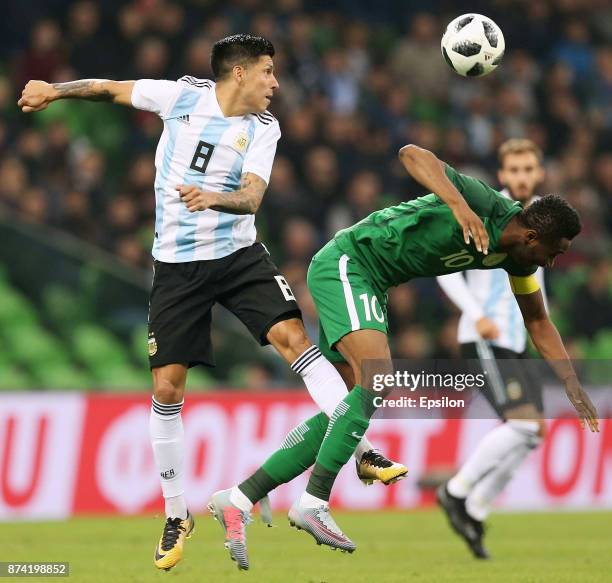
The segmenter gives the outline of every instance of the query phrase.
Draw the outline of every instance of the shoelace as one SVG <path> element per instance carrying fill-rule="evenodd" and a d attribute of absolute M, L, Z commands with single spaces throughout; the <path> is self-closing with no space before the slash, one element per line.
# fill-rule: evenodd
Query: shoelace
<path fill-rule="evenodd" d="M 380 453 L 376 450 L 371 450 L 363 454 L 362 461 L 370 465 L 384 468 L 393 466 L 391 462 Z"/>
<path fill-rule="evenodd" d="M 179 516 L 175 518 L 168 518 L 165 525 L 162 537 L 162 542 L 161 546 L 162 550 L 167 551 L 171 549 L 176 543 L 181 532 L 185 532 L 185 528 L 182 524 L 182 520 Z"/>
<path fill-rule="evenodd" d="M 316 515 L 319 521 L 324 524 L 324 526 L 334 533 L 339 535 L 344 537 L 344 535 L 335 522 L 329 511 L 329 508 L 325 506 L 321 506 L 316 509 Z"/>
<path fill-rule="evenodd" d="M 244 540 L 244 525 L 250 521 L 248 516 L 245 517 L 240 509 L 236 508 L 230 508 L 224 511 L 224 518 L 227 530 L 227 535 L 226 540 L 239 539 L 242 543 Z"/>

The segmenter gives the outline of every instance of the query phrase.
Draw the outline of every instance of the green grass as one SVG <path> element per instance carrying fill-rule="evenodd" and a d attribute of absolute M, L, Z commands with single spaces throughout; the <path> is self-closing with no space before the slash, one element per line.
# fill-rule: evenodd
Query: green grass
<path fill-rule="evenodd" d="M 70 561 L 71 576 L 67 581 L 117 583 L 130 582 L 201 583 L 222 581 L 248 583 L 341 583 L 448 582 L 593 583 L 610 581 L 612 576 L 612 513 L 499 514 L 492 517 L 487 543 L 494 560 L 480 563 L 469 556 L 462 542 L 450 532 L 442 516 L 437 511 L 397 512 L 379 513 L 335 513 L 338 522 L 359 546 L 352 556 L 316 546 L 310 535 L 290 529 L 283 515 L 276 516 L 276 527 L 268 529 L 258 522 L 248 527 L 251 571 L 239 573 L 223 548 L 221 528 L 208 516 L 197 516 L 196 532 L 187 544 L 184 561 L 170 572 L 158 572 L 152 565 L 152 555 L 163 524 L 161 519 L 152 517 L 118 518 L 77 518 L 66 522 L 14 523 L 1 525 L 0 561 Z"/>

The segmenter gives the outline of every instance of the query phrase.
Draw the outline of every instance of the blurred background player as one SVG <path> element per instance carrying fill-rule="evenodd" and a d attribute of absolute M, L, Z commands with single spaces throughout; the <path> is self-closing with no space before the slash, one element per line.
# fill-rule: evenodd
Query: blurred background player
<path fill-rule="evenodd" d="M 440 276 L 436 279 L 446 294 L 461 311 L 458 329 L 458 338 L 462 359 L 479 361 L 491 382 L 484 394 L 504 423 L 487 434 L 456 475 L 448 482 L 444 510 L 453 513 L 466 524 L 461 533 L 471 533 L 465 540 L 477 558 L 488 558 L 488 553 L 482 545 L 483 523 L 490 511 L 493 501 L 509 482 L 524 460 L 543 440 L 545 427 L 542 417 L 542 388 L 539 380 L 526 364 L 526 329 L 506 274 L 502 269 L 474 270 Z M 529 139 L 510 139 L 501 145 L 498 152 L 499 163 L 498 180 L 504 188 L 500 193 L 526 207 L 537 199 L 535 191 L 544 179 L 541 150 Z M 545 301 L 543 268 L 539 267 L 535 274 Z"/>
<path fill-rule="evenodd" d="M 217 301 L 237 316 L 261 345 L 272 344 L 297 374 L 301 375 L 318 405 L 329 415 L 346 394 L 346 385 L 339 373 L 308 339 L 293 292 L 262 244 L 256 241 L 255 217 L 269 180 L 280 132 L 278 121 L 266 109 L 279 85 L 274 74 L 273 44 L 262 37 L 240 34 L 216 41 L 211 52 L 211 68 L 217 82 L 185 75 L 177 81 L 142 79 L 134 82 L 88 79 L 64 83 L 28 82 L 18 103 L 24 112 L 41 111 L 57 99 L 81 99 L 112 102 L 156 113 L 165 122 L 156 153 L 156 212 L 153 250 L 154 274 L 149 307 L 149 360 L 153 377 L 153 392 L 149 434 L 165 500 L 166 522 L 153 558 L 156 568 L 169 570 L 182 558 L 184 541 L 192 533 L 195 523 L 184 498 L 184 435 L 181 415 L 188 369 L 194 365 L 214 365 L 211 338 L 211 309 Z M 357 473 L 362 480 L 392 482 L 406 474 L 408 468 L 385 459 L 365 438 L 358 453 Z"/>

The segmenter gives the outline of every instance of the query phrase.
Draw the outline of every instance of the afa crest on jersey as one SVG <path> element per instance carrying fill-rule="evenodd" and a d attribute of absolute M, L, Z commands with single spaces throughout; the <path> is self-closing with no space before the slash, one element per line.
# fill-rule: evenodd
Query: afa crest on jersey
<path fill-rule="evenodd" d="M 158 347 L 155 337 L 151 334 L 148 339 L 148 352 L 149 356 L 153 356 L 157 353 Z"/>
<path fill-rule="evenodd" d="M 233 145 L 235 149 L 241 152 L 245 151 L 248 145 L 249 139 L 247 133 L 243 131 L 241 131 L 234 140 Z"/>

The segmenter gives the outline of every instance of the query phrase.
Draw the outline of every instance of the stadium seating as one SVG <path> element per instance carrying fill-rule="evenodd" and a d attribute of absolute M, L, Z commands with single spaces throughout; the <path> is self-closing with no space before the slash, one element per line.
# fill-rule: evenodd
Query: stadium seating
<path fill-rule="evenodd" d="M 0 389 L 5 390 L 30 388 L 52 390 L 66 389 L 70 390 L 97 389 L 109 390 L 144 389 L 151 385 L 146 354 L 146 327 L 134 331 L 134 340 L 138 334 L 145 337 L 139 342 L 125 343 L 94 322 L 78 323 L 86 317 L 86 312 L 67 289 L 50 287 L 44 291 L 42 305 L 38 306 L 29 299 L 10 283 L 4 270 L 0 270 L 0 382 Z M 207 378 L 201 378 L 199 384 L 206 385 Z M 45 326 L 43 322 L 48 320 L 51 326 Z"/>

